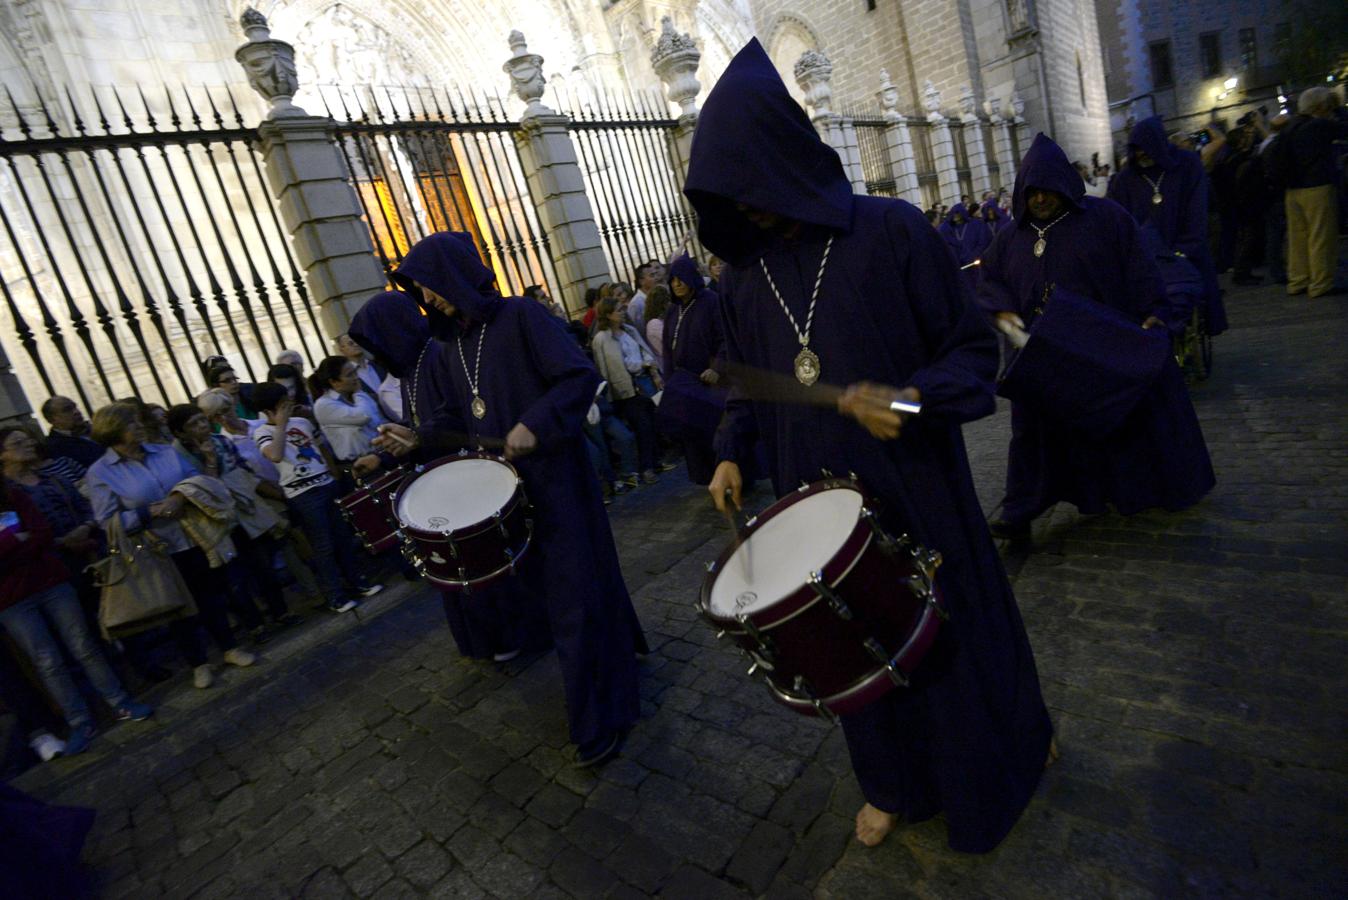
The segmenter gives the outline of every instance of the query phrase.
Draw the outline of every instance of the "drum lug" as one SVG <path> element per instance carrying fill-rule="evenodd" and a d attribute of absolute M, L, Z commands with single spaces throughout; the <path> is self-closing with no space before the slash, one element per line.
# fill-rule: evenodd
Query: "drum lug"
<path fill-rule="evenodd" d="M 935 592 L 931 591 L 927 599 L 927 603 L 942 622 L 948 622 L 950 617 L 948 611 L 940 604 L 939 599 Z"/>
<path fill-rule="evenodd" d="M 873 637 L 869 637 L 862 643 L 868 653 L 878 662 L 884 666 L 888 675 L 895 685 L 901 687 L 909 687 L 909 681 L 906 675 L 896 667 L 895 662 L 881 644 Z"/>
<path fill-rule="evenodd" d="M 821 467 L 821 474 L 823 478 L 828 479 L 832 479 L 834 476 L 831 470 Z"/>
<path fill-rule="evenodd" d="M 808 582 L 819 597 L 826 600 L 833 612 L 844 621 L 851 621 L 854 617 L 853 613 L 847 604 L 825 581 L 821 570 L 816 570 L 809 573 Z"/>
<path fill-rule="evenodd" d="M 915 554 L 916 561 L 926 572 L 929 579 L 933 578 L 937 568 L 943 563 L 943 558 L 940 552 L 934 550 L 922 549 Z"/>
<path fill-rule="evenodd" d="M 797 675 L 794 681 L 792 691 L 799 698 L 804 699 L 811 703 L 817 715 L 828 720 L 833 724 L 838 724 L 837 714 L 827 707 L 814 693 L 802 675 Z"/>
<path fill-rule="evenodd" d="M 756 524 L 758 519 L 757 515 L 747 518 L 744 524 L 745 530 L 752 529 Z"/>
<path fill-rule="evenodd" d="M 469 456 L 469 451 L 465 448 L 461 448 L 458 452 L 458 456 L 462 458 Z"/>
<path fill-rule="evenodd" d="M 715 571 L 716 565 L 716 561 L 711 561 L 704 563 L 705 572 L 711 573 Z"/>
<path fill-rule="evenodd" d="M 715 637 L 719 640 L 724 638 L 727 633 L 725 629 L 718 629 L 715 633 Z"/>
<path fill-rule="evenodd" d="M 499 509 L 493 513 L 493 518 L 502 537 L 507 538 L 509 537 L 500 509 Z"/>
<path fill-rule="evenodd" d="M 755 642 L 758 648 L 754 655 L 769 664 L 773 664 L 775 659 L 775 649 L 771 638 L 763 634 L 754 622 L 746 614 L 740 614 L 736 618 L 746 632 Z"/>
<path fill-rule="evenodd" d="M 807 481 L 802 480 L 799 487 L 797 489 L 798 492 L 803 493 L 809 489 L 810 485 Z"/>
<path fill-rule="evenodd" d="M 909 575 L 904 579 L 906 584 L 909 589 L 917 598 L 929 601 L 933 595 L 930 579 L 921 574 Z"/>

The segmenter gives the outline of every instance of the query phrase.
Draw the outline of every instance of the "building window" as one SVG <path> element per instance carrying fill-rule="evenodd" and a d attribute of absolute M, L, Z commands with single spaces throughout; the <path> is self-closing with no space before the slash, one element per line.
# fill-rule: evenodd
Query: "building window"
<path fill-rule="evenodd" d="M 1220 32 L 1210 32 L 1199 35 L 1199 48 L 1201 75 L 1205 78 L 1211 78 L 1219 76 L 1222 72 L 1220 38 Z"/>
<path fill-rule="evenodd" d="M 1256 33 L 1254 28 L 1241 28 L 1239 32 L 1239 42 L 1240 56 L 1242 69 L 1250 69 L 1257 66 L 1257 52 Z"/>
<path fill-rule="evenodd" d="M 1170 46 L 1169 40 L 1149 44 L 1149 54 L 1153 89 L 1163 89 L 1172 87 L 1174 83 L 1172 70 Z"/>

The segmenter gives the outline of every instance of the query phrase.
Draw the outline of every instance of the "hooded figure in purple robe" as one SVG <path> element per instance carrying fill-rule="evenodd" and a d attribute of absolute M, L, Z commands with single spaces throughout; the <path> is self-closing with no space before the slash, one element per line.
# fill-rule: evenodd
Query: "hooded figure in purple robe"
<path fill-rule="evenodd" d="M 469 234 L 443 232 L 428 236 L 411 249 L 392 278 L 425 309 L 431 335 L 441 343 L 438 367 L 443 400 L 430 421 L 416 429 L 423 448 L 444 453 L 484 438 L 527 443 L 514 460 L 532 508 L 533 538 L 518 573 L 545 604 L 561 670 L 571 740 L 577 745 L 576 763 L 588 766 L 611 757 L 639 714 L 637 653 L 647 650 L 622 574 L 598 483 L 590 463 L 581 427 L 600 381 L 598 373 L 560 321 L 535 301 L 501 297 Z M 475 397 L 482 402 L 480 418 L 472 409 Z"/>
<path fill-rule="evenodd" d="M 977 216 L 988 228 L 993 237 L 1005 226 L 1010 223 L 1010 216 L 1000 206 L 994 197 L 985 201 L 979 207 Z"/>
<path fill-rule="evenodd" d="M 396 291 L 382 293 L 368 300 L 354 316 L 347 334 L 393 376 L 399 378 L 406 417 L 414 428 L 433 419 L 444 398 L 446 387 L 443 375 L 444 345 L 431 337 L 428 322 L 412 295 Z M 521 650 L 543 649 L 550 645 L 544 608 L 519 577 L 512 577 L 477 588 L 469 595 L 456 591 L 439 591 L 451 634 L 462 657 L 475 659 L 509 658 Z M 380 453 L 386 468 L 401 461 Z M 415 462 L 430 462 L 433 457 L 417 452 Z"/>
<path fill-rule="evenodd" d="M 1123 515 L 1158 506 L 1173 510 L 1193 505 L 1213 487 L 1215 479 L 1202 433 L 1177 364 L 1167 353 L 1154 384 L 1117 429 L 1106 437 L 1088 437 L 1048 411 L 1023 402 L 1013 403 L 1006 494 L 997 532 L 1010 537 L 1027 537 L 1029 522 L 1058 501 L 1072 502 L 1084 513 L 1103 513 L 1111 503 Z M 1165 300 L 1158 268 L 1136 223 L 1117 203 L 1085 196 L 1084 184 L 1058 144 L 1040 133 L 1018 168 L 1013 197 L 1015 225 L 999 233 L 984 256 L 980 302 L 993 315 L 1015 315 L 1030 328 L 1040 306 L 1053 303 L 1052 292 L 1059 289 L 1106 305 L 1141 327 L 1161 326 Z M 1057 207 L 1037 219 L 1034 204 L 1053 202 L 1046 194 L 1057 194 Z M 1036 256 L 1034 247 L 1042 239 L 1044 252 Z"/>
<path fill-rule="evenodd" d="M 907 420 L 898 439 L 882 440 L 832 407 L 750 401 L 732 385 L 723 424 L 717 435 L 717 491 L 761 437 L 773 486 L 779 496 L 830 472 L 852 472 L 881 504 L 881 525 L 941 552 L 945 560 L 936 577 L 950 603 L 950 619 L 906 686 L 841 719 L 855 772 L 868 804 L 858 815 L 858 837 L 875 844 L 900 818 L 916 823 L 945 811 L 951 847 L 966 852 L 988 852 L 1006 836 L 1035 791 L 1049 751 L 1051 728 L 1021 617 L 975 493 L 959 426 L 994 411 L 992 386 L 998 359 L 995 336 L 971 298 L 943 241 L 918 209 L 900 200 L 855 196 L 835 151 L 822 142 L 756 39 L 734 58 L 705 102 L 692 148 L 685 192 L 698 214 L 700 241 L 727 262 L 720 282 L 728 360 L 790 376 L 802 343 L 786 312 L 804 328 L 815 284 L 820 283 L 807 345 L 819 358 L 820 380 L 839 386 L 865 381 L 921 392 L 922 414 Z"/>
<path fill-rule="evenodd" d="M 671 264 L 669 275 L 673 299 L 665 318 L 662 353 L 665 386 L 659 409 L 660 424 L 664 432 L 682 444 L 690 480 L 697 484 L 708 484 L 716 464 L 713 439 L 725 405 L 725 388 L 720 385 L 724 346 L 723 328 L 718 294 L 707 288 L 695 262 L 685 253 Z M 676 278 L 691 289 L 691 296 L 681 300 L 673 291 L 672 281 Z"/>
<path fill-rule="evenodd" d="M 1153 116 L 1136 124 L 1129 136 L 1127 163 L 1110 180 L 1106 197 L 1123 206 L 1140 226 L 1154 229 L 1166 254 L 1180 253 L 1196 267 L 1202 279 L 1203 293 L 1201 300 L 1205 314 L 1207 333 L 1214 335 L 1224 332 L 1228 323 L 1207 236 L 1208 194 L 1207 178 L 1198 154 L 1175 146 L 1168 140 L 1161 117 Z M 1170 324 L 1182 327 L 1184 323 L 1170 321 L 1188 311 L 1181 308 L 1174 311 L 1165 308 L 1161 317 Z"/>
<path fill-rule="evenodd" d="M 938 231 L 955 256 L 964 279 L 972 295 L 977 289 L 979 274 L 977 265 L 971 265 L 978 261 L 992 240 L 993 234 L 986 224 L 976 213 L 970 214 L 963 203 L 957 203 L 951 209 Z"/>

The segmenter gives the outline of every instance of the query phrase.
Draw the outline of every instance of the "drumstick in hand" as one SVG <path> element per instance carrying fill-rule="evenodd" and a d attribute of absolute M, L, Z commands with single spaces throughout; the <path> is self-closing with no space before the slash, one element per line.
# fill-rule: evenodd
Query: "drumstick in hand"
<path fill-rule="evenodd" d="M 749 551 L 736 518 L 732 497 L 732 490 L 728 487 L 725 493 L 724 516 L 733 536 L 732 555 L 739 547 L 744 546 L 744 552 L 740 555 L 745 574 L 745 582 L 752 583 L 752 569 Z"/>

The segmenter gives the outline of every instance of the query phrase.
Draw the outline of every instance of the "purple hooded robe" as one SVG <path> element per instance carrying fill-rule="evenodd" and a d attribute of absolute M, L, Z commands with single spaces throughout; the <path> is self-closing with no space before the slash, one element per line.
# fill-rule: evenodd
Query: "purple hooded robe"
<path fill-rule="evenodd" d="M 423 284 L 457 307 L 452 318 L 423 303 L 432 336 L 442 343 L 438 376 L 443 384 L 442 403 L 431 421 L 417 429 L 424 446 L 450 452 L 460 445 L 442 435 L 445 431 L 501 440 L 519 422 L 537 437 L 537 450 L 515 461 L 532 508 L 533 540 L 518 573 L 545 604 L 561 670 L 571 739 L 585 756 L 634 723 L 639 713 L 637 651 L 646 647 L 622 574 L 598 483 L 580 429 L 600 381 L 598 373 L 560 321 L 534 300 L 501 297 L 469 234 L 443 232 L 428 236 L 412 248 L 392 277 L 397 284 L 419 299 Z M 478 391 L 487 408 L 480 421 L 470 413 L 469 365 L 475 367 L 479 340 L 482 344 Z"/>
<path fill-rule="evenodd" d="M 443 401 L 446 388 L 442 356 L 446 346 L 431 337 L 428 323 L 411 294 L 387 291 L 368 300 L 354 316 L 347 334 L 401 383 L 404 410 L 413 427 L 432 420 Z M 469 596 L 457 591 L 439 591 L 448 625 L 460 654 L 466 658 L 489 659 L 495 654 L 521 649 L 533 649 L 548 645 L 545 610 L 521 579 L 512 577 L 475 589 Z M 418 452 L 414 461 L 427 463 L 434 457 Z M 397 463 L 391 457 L 385 465 Z"/>
<path fill-rule="evenodd" d="M 961 269 L 961 274 L 972 296 L 977 289 L 979 278 L 979 267 L 963 268 L 981 257 L 993 238 L 993 232 L 976 213 L 971 217 L 963 203 L 957 203 L 949 212 L 937 231 L 950 248 Z M 953 221 L 957 214 L 963 222 L 958 225 Z"/>
<path fill-rule="evenodd" d="M 713 450 L 713 439 L 725 405 L 725 388 L 703 384 L 699 376 L 709 368 L 720 370 L 724 347 L 723 327 L 718 294 L 707 288 L 695 262 L 686 253 L 672 263 L 669 275 L 692 288 L 694 293 L 688 303 L 674 299 L 665 317 L 662 352 L 665 386 L 659 410 L 662 430 L 682 443 L 690 480 L 697 484 L 709 484 L 717 462 Z"/>
<path fill-rule="evenodd" d="M 1104 512 L 1110 502 L 1124 515 L 1157 506 L 1178 510 L 1197 502 L 1216 483 L 1206 446 L 1178 366 L 1170 356 L 1154 385 L 1115 433 L 1095 441 L 1025 403 L 1014 403 L 1003 520 L 1026 523 L 1058 501 L 1069 501 L 1086 513 Z M 1040 133 L 1019 166 L 1013 196 L 1015 225 L 1000 232 L 984 257 L 980 302 L 990 312 L 1011 311 L 1031 325 L 1034 311 L 1051 285 L 1117 309 L 1139 325 L 1164 306 L 1162 287 L 1156 264 L 1131 217 L 1114 202 L 1085 196 L 1083 182 L 1058 145 Z M 1073 211 L 1046 231 L 1046 250 L 1042 257 L 1032 255 L 1037 236 L 1025 207 L 1029 187 L 1051 190 L 1063 195 Z"/>
<path fill-rule="evenodd" d="M 995 337 L 966 291 L 944 243 L 919 210 L 904 201 L 854 196 L 836 153 L 824 144 L 785 87 L 760 44 L 754 39 L 736 56 L 706 100 L 694 140 L 685 192 L 698 214 L 700 241 L 727 262 L 721 280 L 728 360 L 787 374 L 801 346 L 759 266 L 766 265 L 798 323 L 803 321 L 828 236 L 834 237 L 808 346 L 820 356 L 822 380 L 839 385 L 865 380 L 920 388 L 924 408 L 895 441 L 878 441 L 855 422 L 827 408 L 748 401 L 732 387 L 716 445 L 720 459 L 746 461 L 756 435 L 765 443 L 768 472 L 778 496 L 828 471 L 855 473 L 870 494 L 881 501 L 883 525 L 894 534 L 905 532 L 945 556 L 937 577 L 950 604 L 950 619 L 908 686 L 841 720 L 858 780 L 869 803 L 915 822 L 946 812 L 951 847 L 978 853 L 994 848 L 1014 824 L 1039 782 L 1052 732 L 1023 623 L 975 493 L 959 426 L 994 411 L 991 383 L 998 361 Z M 758 228 L 736 210 L 737 202 L 802 223 L 792 238 Z"/>
<path fill-rule="evenodd" d="M 1122 205 L 1140 226 L 1154 228 L 1167 253 L 1180 252 L 1199 270 L 1203 284 L 1203 305 L 1206 315 L 1206 329 L 1211 336 L 1225 331 L 1228 323 L 1207 238 L 1208 194 L 1206 175 L 1198 155 L 1169 143 L 1161 117 L 1154 116 L 1137 123 L 1128 137 L 1128 162 L 1110 180 L 1106 197 Z M 1140 149 L 1156 162 L 1150 169 L 1138 166 L 1134 157 Z M 1157 184 L 1163 200 L 1160 204 L 1152 203 Z"/>

